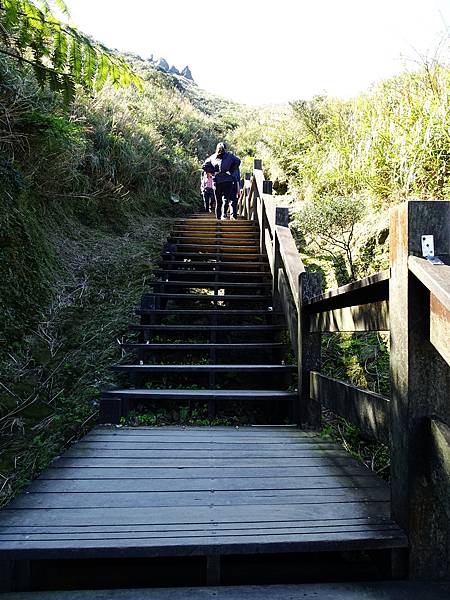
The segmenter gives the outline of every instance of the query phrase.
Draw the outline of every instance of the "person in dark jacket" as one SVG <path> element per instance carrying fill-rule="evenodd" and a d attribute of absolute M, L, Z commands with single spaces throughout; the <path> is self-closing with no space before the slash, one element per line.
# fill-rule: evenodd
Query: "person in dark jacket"
<path fill-rule="evenodd" d="M 233 180 L 231 198 L 230 219 L 237 219 L 237 211 L 238 201 L 240 194 L 240 181 L 241 177 L 239 168 L 231 173 Z M 228 203 L 225 203 L 224 213 L 227 214 Z"/>
<path fill-rule="evenodd" d="M 223 212 L 223 199 L 225 199 L 226 208 L 232 199 L 233 183 L 234 179 L 232 173 L 238 170 L 241 160 L 233 154 L 228 151 L 227 153 L 225 143 L 217 143 L 216 152 L 208 158 L 202 165 L 202 169 L 206 172 L 212 169 L 214 173 L 214 179 L 216 202 L 216 216 L 218 220 L 227 218 Z"/>

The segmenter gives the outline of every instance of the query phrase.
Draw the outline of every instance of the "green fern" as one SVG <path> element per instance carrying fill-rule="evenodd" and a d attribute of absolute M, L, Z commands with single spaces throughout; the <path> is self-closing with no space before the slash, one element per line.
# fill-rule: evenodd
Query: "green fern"
<path fill-rule="evenodd" d="M 65 25 L 56 19 L 52 13 L 52 8 L 55 7 L 68 16 L 68 11 L 64 0 L 0 0 L 0 52 L 21 61 L 32 65 L 39 85 L 43 86 L 48 85 L 54 90 L 62 92 L 67 100 L 73 99 L 78 84 L 89 90 L 99 90 L 109 80 L 116 86 L 126 86 L 133 84 L 141 91 L 142 82 L 125 61 L 100 44 L 93 42 L 73 27 Z"/>

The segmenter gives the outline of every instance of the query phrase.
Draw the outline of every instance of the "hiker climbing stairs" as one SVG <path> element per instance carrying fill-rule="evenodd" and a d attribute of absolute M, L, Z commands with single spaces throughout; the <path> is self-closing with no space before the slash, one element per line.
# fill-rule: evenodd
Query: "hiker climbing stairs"
<path fill-rule="evenodd" d="M 225 403 L 240 403 L 243 411 L 249 403 L 264 401 L 267 415 L 267 403 L 285 404 L 284 409 L 271 411 L 285 420 L 292 418 L 292 404 L 296 397 L 294 390 L 295 364 L 285 364 L 287 335 L 281 312 L 273 309 L 271 276 L 267 256 L 261 253 L 259 234 L 254 222 L 246 220 L 220 221 L 204 215 L 178 220 L 164 249 L 151 285 L 152 291 L 144 294 L 138 312 L 142 323 L 129 325 L 134 339 L 122 343 L 126 361 L 114 366 L 114 370 L 128 375 L 129 386 L 105 392 L 101 400 L 101 422 L 116 423 L 136 406 L 145 411 L 145 404 L 175 400 L 179 402 L 208 402 L 208 418 L 213 419 Z M 131 354 L 133 361 L 126 360 Z"/>

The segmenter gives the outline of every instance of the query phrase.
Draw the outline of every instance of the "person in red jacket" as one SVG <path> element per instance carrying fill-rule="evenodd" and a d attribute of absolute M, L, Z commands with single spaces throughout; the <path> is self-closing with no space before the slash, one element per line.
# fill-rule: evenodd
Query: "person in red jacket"
<path fill-rule="evenodd" d="M 215 153 L 205 160 L 202 166 L 203 171 L 207 172 L 211 170 L 214 174 L 214 181 L 216 201 L 216 215 L 217 219 L 227 219 L 222 210 L 223 204 L 224 198 L 226 207 L 232 202 L 233 183 L 234 179 L 232 174 L 239 168 L 241 162 L 239 158 L 226 150 L 226 145 L 222 142 L 217 144 Z"/>

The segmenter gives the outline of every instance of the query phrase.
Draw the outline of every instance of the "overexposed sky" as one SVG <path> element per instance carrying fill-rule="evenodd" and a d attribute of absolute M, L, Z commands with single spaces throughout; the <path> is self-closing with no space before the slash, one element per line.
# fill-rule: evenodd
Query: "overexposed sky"
<path fill-rule="evenodd" d="M 198 85 L 207 90 L 243 102 L 258 104 L 304 99 L 323 93 L 348 97 L 366 89 L 373 83 L 408 68 L 413 69 L 420 55 L 434 55 L 440 43 L 447 49 L 450 23 L 450 0 L 271 0 L 224 0 L 220 2 L 196 0 L 66 0 L 74 23 L 84 32 L 93 36 L 107 46 L 136 53 L 144 57 L 161 56 L 180 69 L 188 64 Z"/>

